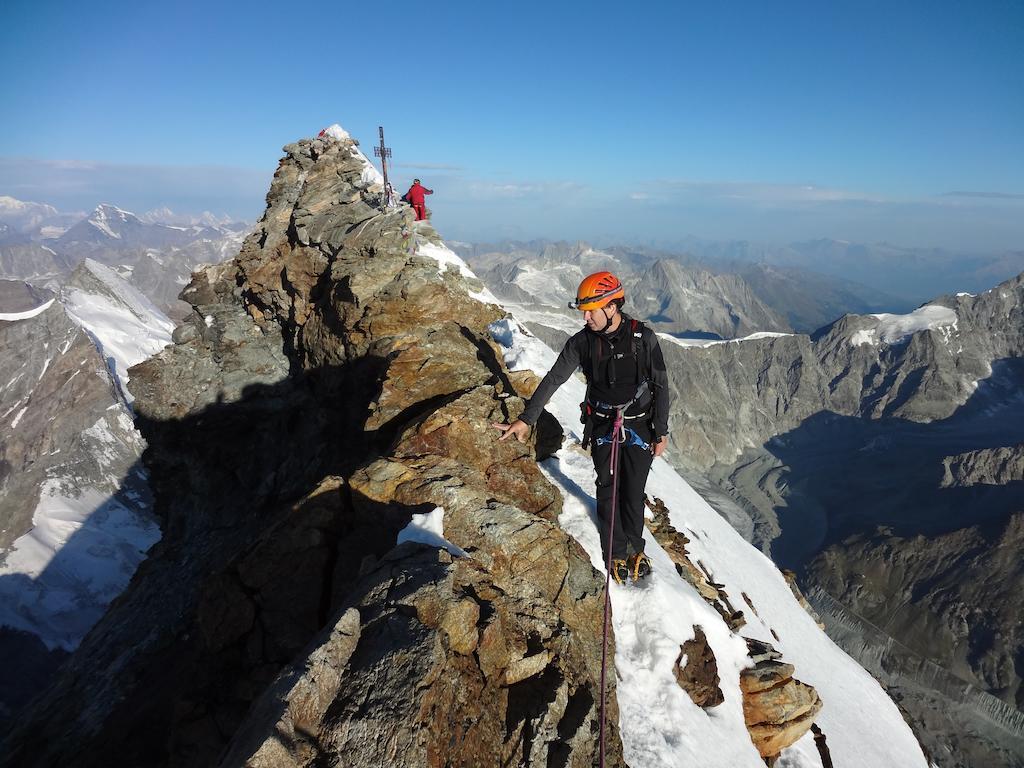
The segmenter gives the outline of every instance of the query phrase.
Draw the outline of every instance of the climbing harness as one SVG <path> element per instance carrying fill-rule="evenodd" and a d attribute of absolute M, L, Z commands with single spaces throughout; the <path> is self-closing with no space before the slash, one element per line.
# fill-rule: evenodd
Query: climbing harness
<path fill-rule="evenodd" d="M 608 634 L 610 606 L 610 582 L 612 571 L 612 558 L 615 514 L 617 505 L 619 448 L 621 442 L 616 438 L 623 429 L 623 416 L 626 406 L 622 406 L 616 410 L 613 424 L 610 457 L 610 468 L 612 480 L 611 513 L 609 517 L 608 548 L 607 558 L 603 626 L 601 674 L 600 683 L 600 729 L 599 768 L 604 768 L 605 764 L 606 677 Z"/>
<path fill-rule="evenodd" d="M 604 437 L 597 438 L 594 442 L 598 446 L 609 444 L 616 440 L 624 445 L 630 446 L 635 445 L 646 451 L 650 451 L 651 444 L 643 440 L 633 429 L 626 427 L 622 427 L 621 432 L 617 435 L 611 435 Z"/>
<path fill-rule="evenodd" d="M 626 416 L 624 412 L 636 403 L 647 397 L 650 391 L 649 381 L 644 381 L 639 386 L 633 398 L 624 404 L 612 405 L 598 401 L 592 401 L 589 397 L 589 383 L 587 397 L 581 404 L 581 421 L 584 426 L 582 445 L 585 450 L 591 444 L 595 418 L 608 419 L 617 414 L 621 420 L 628 421 L 649 418 L 651 409 L 645 409 L 640 413 Z M 632 434 L 636 440 L 629 443 L 649 447 L 637 435 L 635 431 L 627 428 L 625 431 Z M 596 445 L 603 445 L 610 442 L 609 437 L 593 439 Z"/>

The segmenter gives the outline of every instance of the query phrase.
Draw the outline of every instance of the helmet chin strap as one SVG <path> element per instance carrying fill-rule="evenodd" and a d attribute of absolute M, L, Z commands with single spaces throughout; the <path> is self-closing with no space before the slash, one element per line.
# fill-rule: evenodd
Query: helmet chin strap
<path fill-rule="evenodd" d="M 606 310 L 610 306 L 615 307 L 611 304 L 609 304 L 604 307 L 600 307 L 602 315 L 605 317 L 606 322 L 602 328 L 597 330 L 600 333 L 605 333 L 608 329 L 611 323 L 611 320 L 614 315 L 614 311 L 610 317 Z"/>

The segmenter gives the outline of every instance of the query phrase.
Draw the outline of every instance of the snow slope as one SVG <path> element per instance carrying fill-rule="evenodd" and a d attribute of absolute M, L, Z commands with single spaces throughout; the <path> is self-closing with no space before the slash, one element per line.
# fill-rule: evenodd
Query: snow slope
<path fill-rule="evenodd" d="M 61 298 L 71 318 L 90 334 L 115 373 L 123 396 L 130 403 L 133 398 L 127 390 L 128 368 L 157 353 L 170 343 L 174 324 L 142 294 L 111 269 L 91 259 L 86 259 L 82 266 L 98 284 L 98 289 L 67 287 L 62 290 Z"/>
<path fill-rule="evenodd" d="M 742 636 L 734 634 L 689 584 L 678 576 L 669 557 L 645 530 L 646 547 L 655 571 L 643 586 L 611 586 L 621 733 L 627 763 L 637 767 L 763 768 L 764 764 L 751 742 L 744 723 L 738 670 L 751 665 Z M 919 744 L 882 687 L 823 633 L 795 599 L 780 572 L 767 557 L 750 545 L 662 459 L 656 459 L 647 486 L 648 494 L 662 499 L 669 508 L 672 525 L 690 537 L 693 560 L 702 560 L 731 596 L 748 595 L 757 612 L 745 609 L 748 621 L 741 634 L 771 642 L 796 669 L 796 677 L 816 688 L 825 705 L 816 720 L 827 737 L 834 763 L 869 768 L 928 766 Z M 547 477 L 562 490 L 566 501 L 558 522 L 585 547 L 595 568 L 603 572 L 593 493 L 594 475 L 591 459 L 580 447 L 578 404 L 584 397 L 584 382 L 574 377 L 555 394 L 548 408 L 570 432 L 562 450 L 541 465 Z M 693 637 L 693 624 L 702 625 L 717 659 L 725 703 L 707 711 L 695 706 L 674 679 L 673 669 L 681 644 Z M 508 368 L 545 373 L 555 361 L 555 353 L 526 331 L 514 318 L 494 323 L 491 334 L 503 347 Z M 778 765 L 787 768 L 819 768 L 821 763 L 810 733 L 783 753 Z"/>
<path fill-rule="evenodd" d="M 17 539 L 0 563 L 0 624 L 37 635 L 51 649 L 74 650 L 86 633 L 104 613 L 108 605 L 126 586 L 148 550 L 160 537 L 159 528 L 151 517 L 140 509 L 139 499 L 91 487 L 72 489 L 58 475 L 44 483 L 39 503 L 34 513 L 32 531 Z M 109 441 L 125 439 L 123 435 L 115 435 L 106 422 L 102 420 L 90 428 Z M 131 423 L 122 412 L 119 417 Z"/>

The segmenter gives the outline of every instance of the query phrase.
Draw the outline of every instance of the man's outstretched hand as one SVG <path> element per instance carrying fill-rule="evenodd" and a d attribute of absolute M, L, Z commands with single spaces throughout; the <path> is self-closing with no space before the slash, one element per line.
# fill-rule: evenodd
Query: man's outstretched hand
<path fill-rule="evenodd" d="M 655 457 L 661 456 L 667 446 L 667 436 L 663 436 L 653 445 L 653 453 Z"/>
<path fill-rule="evenodd" d="M 518 419 L 509 424 L 492 423 L 492 426 L 504 432 L 498 441 L 503 441 L 514 435 L 520 443 L 525 443 L 530 431 L 530 426 Z"/>

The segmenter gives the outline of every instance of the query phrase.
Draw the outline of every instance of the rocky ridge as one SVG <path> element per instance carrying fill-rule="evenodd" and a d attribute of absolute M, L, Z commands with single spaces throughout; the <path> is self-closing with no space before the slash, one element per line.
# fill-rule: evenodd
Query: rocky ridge
<path fill-rule="evenodd" d="M 273 182 L 264 218 L 235 261 L 198 272 L 184 293 L 195 311 L 173 333 L 175 344 L 128 373 L 165 535 L 124 593 L 2 745 L 0 764 L 143 765 L 489 765 L 591 766 L 597 747 L 602 585 L 590 539 L 597 536 L 579 489 L 591 480 L 589 459 L 573 440 L 541 469 L 535 460 L 561 445 L 561 433 L 550 419 L 538 425 L 535 444 L 497 443 L 490 422 L 516 417 L 537 376 L 505 367 L 517 353 L 540 359 L 514 320 L 506 317 L 427 223 L 414 224 L 408 210 L 377 211 L 380 187 L 353 141 L 343 137 L 290 144 Z M 801 678 L 845 692 L 821 718 L 831 737 L 875 766 L 888 757 L 865 737 L 867 722 L 885 734 L 905 765 L 923 765 L 912 736 L 880 689 L 813 625 L 769 560 L 751 549 L 661 461 L 653 483 L 681 502 L 670 515 L 664 504 L 652 551 L 659 578 L 614 604 L 615 632 L 624 631 L 633 652 L 664 657 L 646 683 L 610 690 L 608 764 L 625 764 L 616 709 L 630 706 L 631 750 L 646 757 L 687 754 L 709 766 L 753 765 L 761 760 L 743 718 L 740 670 L 757 663 L 734 628 L 774 639 L 800 662 Z M 717 652 L 725 708 L 710 718 L 679 689 L 671 662 L 697 622 Z M 801 687 L 793 686 L 775 726 L 801 720 L 765 754 L 798 739 L 786 759 L 805 760 L 810 740 Z M 670 695 L 652 723 L 646 694 L 665 682 Z M 661 612 L 669 604 L 687 614 L 683 629 Z M 551 406 L 567 424 L 564 396 Z M 641 670 L 611 647 L 612 659 Z M 663 609 L 630 615 L 646 602 Z M 658 639 L 645 647 L 630 632 Z M 735 610 L 740 598 L 752 613 Z"/>
<path fill-rule="evenodd" d="M 590 765 L 595 747 L 597 666 L 600 658 L 601 582 L 578 544 L 553 524 L 561 499 L 539 474 L 530 446 L 493 442 L 488 422 L 512 417 L 524 404 L 485 330 L 502 312 L 469 296 L 483 287 L 428 255 L 440 244 L 430 225 L 413 223 L 407 209 L 383 215 L 369 205 L 378 193 L 353 142 L 326 139 L 291 144 L 270 188 L 267 212 L 235 261 L 199 273 L 183 294 L 195 311 L 175 333 L 176 345 L 130 372 L 139 425 L 150 444 L 144 459 L 151 470 L 165 535 L 132 585 L 85 641 L 53 687 L 8 740 L 4 764 L 47 764 L 74 756 L 78 765 L 210 764 L 218 760 L 277 761 L 283 748 L 292 764 L 310 765 L 356 749 L 373 765 L 379 748 L 392 764 L 423 764 L 440 758 L 471 765 L 478 754 L 505 754 L 513 764 Z M 412 516 L 443 507 L 445 536 L 469 558 L 393 541 Z M 284 687 L 310 670 L 343 666 L 345 686 L 317 674 L 319 709 L 288 695 L 288 712 L 257 702 L 271 684 Z M 399 735 L 366 696 L 408 699 L 408 716 Z M 609 740 L 611 764 L 622 762 L 614 725 Z M 292 737 L 265 742 L 275 729 Z"/>

